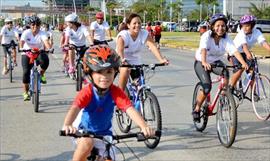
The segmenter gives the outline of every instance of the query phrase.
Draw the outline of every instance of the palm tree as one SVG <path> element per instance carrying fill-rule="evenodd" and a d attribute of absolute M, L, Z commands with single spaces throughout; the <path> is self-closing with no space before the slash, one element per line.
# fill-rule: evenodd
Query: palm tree
<path fill-rule="evenodd" d="M 108 7 L 110 18 L 110 26 L 112 26 L 112 18 L 113 10 L 121 5 L 117 2 L 113 0 L 112 0 L 110 1 L 106 4 L 107 9 Z"/>

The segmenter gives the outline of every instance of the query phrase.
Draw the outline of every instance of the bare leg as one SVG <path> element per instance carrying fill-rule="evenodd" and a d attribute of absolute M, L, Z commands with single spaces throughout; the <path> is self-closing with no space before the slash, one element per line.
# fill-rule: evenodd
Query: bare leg
<path fill-rule="evenodd" d="M 73 161 L 86 161 L 88 156 L 89 156 L 91 151 L 93 147 L 93 145 L 94 143 L 92 138 L 79 138 L 77 141 L 77 147 L 73 155 Z"/>
<path fill-rule="evenodd" d="M 119 86 L 122 90 L 126 90 L 125 89 L 128 79 L 130 72 L 128 68 L 120 68 L 119 71 L 120 71 L 119 78 Z"/>
<path fill-rule="evenodd" d="M 195 110 L 193 110 L 199 112 L 202 104 L 206 98 L 206 95 L 202 92 L 204 91 L 200 91 L 198 94 L 196 104 Z"/>
<path fill-rule="evenodd" d="M 230 83 L 229 83 L 232 87 L 236 87 L 235 86 L 239 78 L 241 77 L 243 70 L 240 70 L 238 71 L 232 75 L 231 80 L 230 78 Z"/>
<path fill-rule="evenodd" d="M 24 82 L 23 87 L 23 89 L 25 93 L 28 93 L 29 89 L 29 84 L 25 84 Z"/>

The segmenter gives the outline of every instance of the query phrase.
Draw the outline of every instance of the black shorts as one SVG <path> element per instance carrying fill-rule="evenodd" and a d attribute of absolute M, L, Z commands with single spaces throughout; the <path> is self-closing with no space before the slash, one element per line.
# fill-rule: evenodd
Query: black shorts
<path fill-rule="evenodd" d="M 254 67 L 254 61 L 252 60 L 248 60 L 245 53 L 240 53 L 242 56 L 244 60 L 248 65 L 250 67 Z M 233 64 L 234 65 L 241 65 L 241 64 L 237 59 L 235 56 L 230 57 L 232 58 Z M 234 73 L 240 70 L 241 69 L 234 69 L 233 71 Z"/>

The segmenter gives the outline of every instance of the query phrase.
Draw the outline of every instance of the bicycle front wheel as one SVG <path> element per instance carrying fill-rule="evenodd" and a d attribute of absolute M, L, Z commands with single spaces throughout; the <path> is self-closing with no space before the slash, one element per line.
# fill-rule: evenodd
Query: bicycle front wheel
<path fill-rule="evenodd" d="M 77 69 L 76 85 L 76 91 L 80 91 L 82 88 L 82 64 L 78 64 Z"/>
<path fill-rule="evenodd" d="M 251 99 L 252 101 L 253 109 L 258 119 L 263 120 L 267 120 L 270 116 L 270 81 L 268 77 L 264 75 L 260 75 L 255 77 L 255 81 L 253 85 L 251 95 L 252 95 Z"/>
<path fill-rule="evenodd" d="M 8 63 L 9 73 L 10 83 L 12 83 L 12 78 L 13 80 L 12 73 L 13 68 L 12 65 L 12 57 L 10 56 L 8 56 Z"/>
<path fill-rule="evenodd" d="M 120 111 L 122 110 L 116 109 L 116 119 L 118 127 L 119 128 L 121 132 L 126 133 L 128 133 L 130 131 L 132 123 L 132 121 L 128 115 L 124 112 Z M 127 88 L 125 88 L 125 91 L 128 97 L 130 98 L 130 94 Z M 132 102 L 132 99 L 131 100 Z"/>
<path fill-rule="evenodd" d="M 39 84 L 40 78 L 39 79 L 40 76 L 38 72 L 36 70 L 34 73 L 34 93 L 33 91 L 34 97 L 34 111 L 37 112 L 38 112 L 39 108 L 39 86 L 38 88 Z"/>
<path fill-rule="evenodd" d="M 228 148 L 233 144 L 236 136 L 237 128 L 237 112 L 234 99 L 233 98 L 232 94 L 228 91 L 226 91 L 225 94 L 220 94 L 218 102 L 217 112 L 216 116 L 217 126 L 217 131 L 219 140 L 222 145 Z"/>
<path fill-rule="evenodd" d="M 162 120 L 160 107 L 156 96 L 149 90 L 144 90 L 142 99 L 141 104 L 141 112 L 144 119 L 148 126 L 155 130 L 156 131 L 161 131 L 162 129 Z M 154 149 L 158 145 L 160 141 L 161 134 L 160 132 L 159 136 L 155 136 L 155 138 L 148 139 L 144 142 L 147 147 L 151 149 Z"/>

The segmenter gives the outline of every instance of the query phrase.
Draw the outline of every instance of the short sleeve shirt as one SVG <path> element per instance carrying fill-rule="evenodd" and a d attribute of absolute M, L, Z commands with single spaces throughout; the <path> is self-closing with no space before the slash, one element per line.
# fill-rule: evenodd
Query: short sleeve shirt
<path fill-rule="evenodd" d="M 48 40 L 47 34 L 43 31 L 40 30 L 35 36 L 32 33 L 31 29 L 28 29 L 23 32 L 21 37 L 21 41 L 25 41 L 24 46 L 23 44 L 23 49 L 26 50 L 34 48 L 43 49 L 44 49 L 44 41 Z M 24 54 L 23 52 L 22 55 Z"/>
<path fill-rule="evenodd" d="M 95 22 L 92 22 L 90 26 L 90 30 L 94 30 L 94 39 L 101 41 L 105 41 L 106 39 L 106 30 L 108 30 L 110 28 L 107 22 L 105 21 L 104 20 L 102 24 L 98 24 L 97 21 L 93 21 Z"/>
<path fill-rule="evenodd" d="M 94 132 L 101 135 L 111 135 L 112 120 L 115 106 L 120 110 L 125 111 L 132 106 L 131 102 L 124 92 L 119 88 L 114 85 L 111 86 L 109 91 L 105 95 L 101 96 L 98 95 L 95 88 L 90 84 L 89 84 L 80 91 L 73 102 L 73 106 L 81 108 L 81 115 L 78 115 L 75 121 L 77 125 L 72 124 L 80 129 L 83 129 L 89 131 Z"/>
<path fill-rule="evenodd" d="M 0 35 L 2 35 L 2 38 L 1 43 L 4 44 L 10 44 L 12 40 L 15 41 L 15 37 L 17 33 L 18 36 L 18 33 L 15 27 L 14 27 L 10 29 L 9 30 L 6 26 L 2 26 L 4 27 L 1 29 Z"/>
<path fill-rule="evenodd" d="M 196 51 L 196 55 L 195 56 L 196 60 L 201 61 L 201 51 L 202 49 L 206 49 L 207 53 L 206 54 L 206 60 L 208 63 L 212 63 L 218 60 L 221 60 L 226 52 L 230 54 L 228 55 L 233 55 L 237 50 L 233 42 L 227 34 L 225 38 L 221 38 L 218 45 L 217 46 L 214 40 L 211 36 L 211 30 L 209 30 L 206 32 L 201 36 L 199 49 Z"/>
<path fill-rule="evenodd" d="M 143 47 L 147 39 L 148 35 L 149 34 L 147 30 L 142 29 L 139 33 L 137 38 L 135 39 L 137 40 L 133 40 L 131 36 L 129 31 L 127 30 L 122 30 L 117 36 L 117 40 L 120 36 L 124 41 L 124 56 L 129 63 L 131 64 L 138 65 L 142 63 L 141 56 L 142 55 L 141 50 Z"/>
<path fill-rule="evenodd" d="M 243 45 L 246 44 L 247 44 L 249 50 L 250 49 L 255 45 L 255 43 L 263 44 L 262 43 L 266 41 L 266 40 L 263 35 L 258 29 L 255 28 L 253 29 L 251 34 L 245 34 L 243 30 L 241 29 L 236 36 L 234 40 L 234 43 L 237 48 L 239 52 L 243 52 Z"/>
<path fill-rule="evenodd" d="M 86 45 L 86 37 L 89 36 L 89 33 L 87 29 L 84 25 L 82 25 L 76 29 L 78 30 L 76 31 L 68 27 L 66 30 L 65 34 L 69 37 L 69 43 L 74 45 L 77 46 L 82 46 Z"/>

